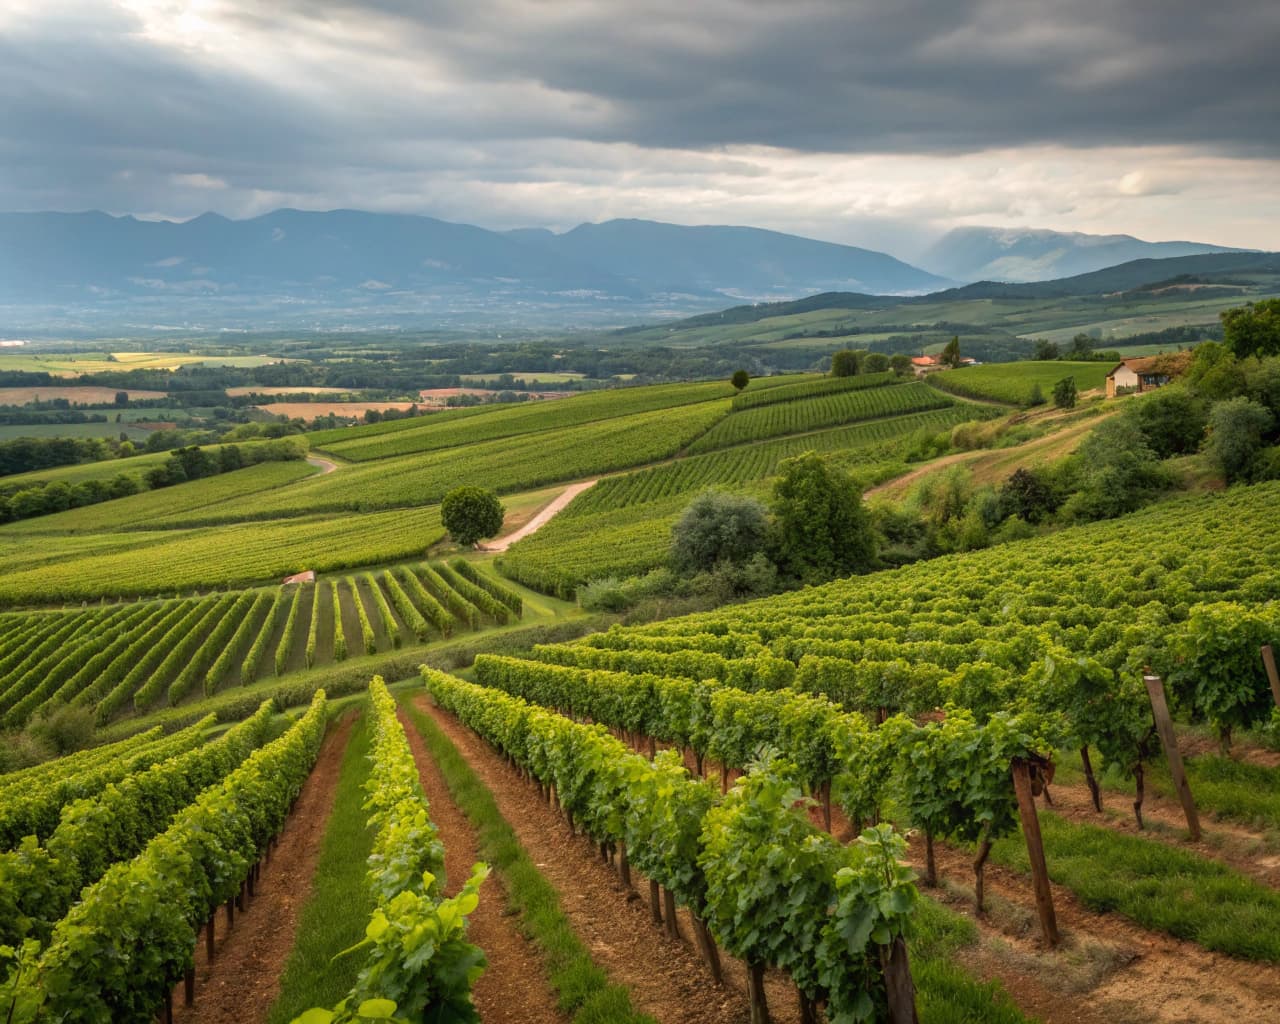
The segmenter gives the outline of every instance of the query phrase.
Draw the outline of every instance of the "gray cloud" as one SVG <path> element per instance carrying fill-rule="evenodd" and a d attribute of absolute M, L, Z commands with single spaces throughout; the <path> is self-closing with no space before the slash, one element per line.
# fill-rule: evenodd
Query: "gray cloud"
<path fill-rule="evenodd" d="M 1227 0 L 1211 6 L 1189 0 L 743 0 L 575 0 L 571 2 L 356 0 L 223 0 L 197 12 L 203 23 L 175 18 L 177 5 L 145 2 L 115 7 L 85 2 L 17 5 L 0 19 L 0 208 L 103 208 L 185 216 L 210 207 L 238 215 L 286 203 L 428 210 L 454 217 L 509 211 L 514 220 L 551 221 L 654 211 L 664 193 L 688 216 L 753 207 L 741 198 L 824 178 L 806 156 L 978 156 L 994 151 L 1134 147 L 1243 161 L 1274 170 L 1280 155 L 1279 7 L 1267 0 Z M 1155 170 L 1102 164 L 1098 175 L 1131 176 L 1117 193 L 1140 200 Z M 810 211 L 765 210 L 778 226 L 821 219 L 830 202 L 814 194 Z M 1079 188 L 1036 208 L 1067 216 L 1080 207 Z M 845 210 L 852 218 L 911 216 L 888 199 L 884 208 Z M 792 154 L 797 169 L 756 157 L 765 148 Z M 995 191 L 988 205 L 996 215 L 1021 200 Z"/>

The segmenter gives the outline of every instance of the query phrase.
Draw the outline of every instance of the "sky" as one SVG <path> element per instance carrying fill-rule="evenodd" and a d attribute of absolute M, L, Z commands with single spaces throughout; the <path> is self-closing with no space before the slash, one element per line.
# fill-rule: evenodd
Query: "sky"
<path fill-rule="evenodd" d="M 542 225 L 560 231 L 583 222 L 635 216 L 674 222 L 748 224 L 912 255 L 947 228 L 963 225 L 1033 227 L 1280 249 L 1280 4 L 1269 0 L 715 0 L 5 0 L 0 5 L 0 210 L 85 210 L 182 220 L 208 210 L 243 218 L 283 207 L 415 212 L 495 228 Z"/>

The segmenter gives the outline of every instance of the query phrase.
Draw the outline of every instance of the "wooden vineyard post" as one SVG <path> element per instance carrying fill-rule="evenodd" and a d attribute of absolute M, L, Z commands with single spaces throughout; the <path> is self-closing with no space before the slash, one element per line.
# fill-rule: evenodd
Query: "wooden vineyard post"
<path fill-rule="evenodd" d="M 1276 705 L 1280 708 L 1280 673 L 1277 669 L 1276 661 L 1272 646 L 1268 644 L 1261 647 L 1261 654 Z"/>
<path fill-rule="evenodd" d="M 1036 905 L 1043 935 L 1047 945 L 1052 948 L 1057 945 L 1059 938 L 1040 829 L 1032 788 L 1029 762 L 1022 758 L 1014 758 L 1011 767 L 1021 822 L 1032 872 Z"/>
<path fill-rule="evenodd" d="M 618 872 L 621 883 L 630 891 L 633 887 L 625 840 L 619 840 L 618 848 L 619 852 L 618 863 Z"/>
<path fill-rule="evenodd" d="M 723 981 L 722 969 L 717 947 L 714 939 L 711 935 L 705 922 L 696 914 L 691 911 L 691 915 L 697 944 L 705 962 L 711 972 L 715 984 L 722 985 Z"/>
<path fill-rule="evenodd" d="M 748 982 L 750 1013 L 750 1024 L 770 1024 L 764 981 L 764 964 L 748 964 Z"/>
<path fill-rule="evenodd" d="M 663 922 L 661 908 L 659 883 L 651 879 L 649 881 L 650 903 L 651 916 L 654 924 L 661 925 Z"/>
<path fill-rule="evenodd" d="M 194 968 L 188 968 L 185 973 L 184 978 L 184 1005 L 188 1007 L 192 1006 L 194 1002 L 195 992 L 195 972 Z"/>
<path fill-rule="evenodd" d="M 904 939 L 900 935 L 888 946 L 881 947 L 881 962 L 888 1004 L 890 1024 L 919 1024 L 915 1001 L 915 988 L 911 975 L 907 947 Z"/>
<path fill-rule="evenodd" d="M 1198 816 L 1177 744 L 1171 717 L 1168 710 L 1162 678 L 1153 674 L 1145 674 L 1144 679 L 1152 707 L 1158 734 L 1164 747 L 1172 778 L 1182 806 L 1192 840 L 1198 842 L 1202 836 Z"/>
<path fill-rule="evenodd" d="M 214 915 L 212 915 L 206 924 L 205 931 L 207 961 L 211 964 L 214 958 L 214 934 L 216 910 Z"/>
<path fill-rule="evenodd" d="M 664 922 L 666 934 L 673 939 L 681 939 L 676 911 L 676 905 L 674 895 L 670 889 L 663 888 L 663 900 Z"/>

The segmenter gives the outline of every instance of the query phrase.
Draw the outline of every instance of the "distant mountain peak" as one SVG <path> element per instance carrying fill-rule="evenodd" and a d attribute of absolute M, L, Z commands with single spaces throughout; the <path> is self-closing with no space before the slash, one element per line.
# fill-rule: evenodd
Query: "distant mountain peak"
<path fill-rule="evenodd" d="M 1033 228 L 966 226 L 951 230 L 926 251 L 919 261 L 923 267 L 956 280 L 969 281 L 1030 282 L 1070 277 L 1143 258 L 1164 258 L 1241 250 L 1214 244 L 1183 241 L 1150 242 L 1125 234 L 1102 235 Z"/>

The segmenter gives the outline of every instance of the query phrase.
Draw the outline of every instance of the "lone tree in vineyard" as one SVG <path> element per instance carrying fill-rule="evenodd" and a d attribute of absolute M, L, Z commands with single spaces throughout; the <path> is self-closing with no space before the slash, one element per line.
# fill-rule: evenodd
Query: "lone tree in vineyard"
<path fill-rule="evenodd" d="M 445 496 L 441 505 L 441 517 L 442 523 L 453 539 L 461 545 L 470 546 L 482 539 L 493 537 L 503 527 L 504 509 L 493 491 L 473 486 L 465 486 L 454 489 Z"/>
<path fill-rule="evenodd" d="M 739 393 L 748 385 L 750 378 L 748 372 L 744 369 L 738 369 L 731 375 L 731 384 Z"/>
<path fill-rule="evenodd" d="M 781 475 L 774 486 L 772 509 L 774 514 L 771 542 L 773 560 L 783 574 L 806 583 L 819 583 L 839 576 L 868 571 L 875 561 L 875 535 L 858 487 L 848 475 L 829 465 L 813 451 L 781 462 L 779 468 Z"/>

